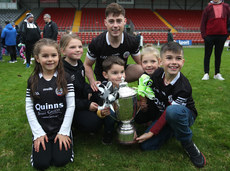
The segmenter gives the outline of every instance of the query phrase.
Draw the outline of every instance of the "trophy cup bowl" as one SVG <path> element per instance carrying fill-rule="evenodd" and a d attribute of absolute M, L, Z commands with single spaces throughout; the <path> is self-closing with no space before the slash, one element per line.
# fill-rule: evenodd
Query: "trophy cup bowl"
<path fill-rule="evenodd" d="M 119 125 L 117 130 L 118 136 L 118 142 L 121 144 L 132 144 L 136 143 L 136 140 L 135 139 L 137 135 L 136 134 L 136 130 L 133 124 L 133 120 L 136 114 L 137 110 L 137 95 L 136 91 L 132 88 L 128 87 L 127 84 L 125 86 L 121 86 L 119 89 L 119 97 L 117 101 L 118 107 L 117 115 L 117 119 L 120 121 L 120 125 Z"/>

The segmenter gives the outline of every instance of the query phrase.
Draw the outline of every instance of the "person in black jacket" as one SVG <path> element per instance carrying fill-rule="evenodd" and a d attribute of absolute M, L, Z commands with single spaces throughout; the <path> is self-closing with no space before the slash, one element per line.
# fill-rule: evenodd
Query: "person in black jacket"
<path fill-rule="evenodd" d="M 25 44 L 26 48 L 26 66 L 27 68 L 30 67 L 30 62 L 33 49 L 35 43 L 41 38 L 40 33 L 40 29 L 36 23 L 34 22 L 34 18 L 33 14 L 29 13 L 26 14 L 26 18 L 23 22 L 20 28 L 21 38 L 21 43 Z"/>
<path fill-rule="evenodd" d="M 102 124 L 102 119 L 97 116 L 96 111 L 97 113 L 98 104 L 94 102 L 91 101 L 92 90 L 90 86 L 86 83 L 85 78 L 85 69 L 81 60 L 80 59 L 83 53 L 83 48 L 81 39 L 75 34 L 66 34 L 61 38 L 60 42 L 60 46 L 63 56 L 64 54 L 63 60 L 64 68 L 67 73 L 69 73 L 73 82 L 75 91 L 75 107 L 76 105 L 73 123 L 73 127 L 77 128 L 82 131 L 87 132 L 91 132 L 89 133 L 95 132 L 100 128 Z"/>
<path fill-rule="evenodd" d="M 52 39 L 56 41 L 57 41 L 58 29 L 58 27 L 56 23 L 51 20 L 51 16 L 49 14 L 45 14 L 44 16 L 44 20 L 46 24 L 44 27 L 43 32 L 43 38 L 47 38 Z"/>

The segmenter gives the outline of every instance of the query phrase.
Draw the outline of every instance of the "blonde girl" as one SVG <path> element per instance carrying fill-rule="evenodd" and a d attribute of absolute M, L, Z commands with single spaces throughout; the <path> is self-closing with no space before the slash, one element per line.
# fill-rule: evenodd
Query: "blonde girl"
<path fill-rule="evenodd" d="M 101 126 L 102 125 L 102 121 L 96 114 L 97 109 L 99 105 L 91 100 L 92 90 L 90 86 L 86 83 L 85 78 L 85 69 L 81 60 L 81 57 L 83 53 L 83 47 L 81 39 L 75 34 L 67 34 L 62 37 L 60 41 L 60 45 L 61 51 L 63 55 L 63 62 L 65 71 L 70 74 L 75 90 L 75 105 L 76 107 L 74 116 L 73 127 L 85 132 L 92 133 L 96 132 Z"/>
<path fill-rule="evenodd" d="M 151 44 L 147 44 L 143 49 L 141 53 L 141 64 L 144 71 L 147 75 L 151 76 L 154 72 L 160 65 L 160 54 L 158 49 L 154 48 Z"/>

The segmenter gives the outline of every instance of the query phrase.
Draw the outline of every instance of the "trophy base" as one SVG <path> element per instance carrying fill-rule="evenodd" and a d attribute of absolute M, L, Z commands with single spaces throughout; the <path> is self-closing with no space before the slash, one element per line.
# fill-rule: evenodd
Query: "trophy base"
<path fill-rule="evenodd" d="M 121 144 L 128 145 L 132 144 L 136 144 L 138 142 L 135 140 L 137 136 L 136 131 L 136 130 L 133 125 L 134 124 L 128 123 L 122 123 L 118 128 L 117 133 L 118 131 L 118 142 Z"/>

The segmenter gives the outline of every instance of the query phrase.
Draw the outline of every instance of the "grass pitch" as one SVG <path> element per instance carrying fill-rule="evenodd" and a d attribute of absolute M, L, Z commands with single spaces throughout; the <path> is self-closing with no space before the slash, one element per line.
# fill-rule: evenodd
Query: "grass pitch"
<path fill-rule="evenodd" d="M 198 116 L 192 128 L 193 134 L 193 140 L 205 156 L 207 160 L 207 165 L 203 168 L 206 170 L 230 170 L 230 114 L 229 110 L 230 98 L 230 93 L 229 89 L 230 85 L 230 53 L 224 49 L 222 57 L 221 72 L 226 81 L 213 80 L 214 70 L 214 58 L 212 55 L 210 66 L 210 80 L 206 81 L 202 81 L 203 71 L 203 60 L 204 48 L 184 48 L 185 64 L 182 70 L 183 74 L 189 79 L 193 89 L 193 96 L 198 112 Z M 161 150 L 144 152 L 140 150 L 138 145 L 124 146 L 117 144 L 115 140 L 111 146 L 105 146 L 101 143 L 102 131 L 93 136 L 79 132 L 74 136 L 74 144 L 75 158 L 74 162 L 69 164 L 62 168 L 51 167 L 47 170 L 66 170 L 70 171 L 74 170 L 78 171 L 93 170 L 124 170 L 128 171 L 165 170 L 197 170 L 193 165 L 177 140 L 172 139 L 162 146 Z M 21 170 L 25 171 L 34 170 L 30 165 L 31 143 L 32 143 L 31 132 L 27 119 L 25 111 L 25 99 L 27 80 L 33 69 L 33 66 L 27 70 L 19 58 L 17 63 L 11 64 L 7 63 L 9 56 L 3 56 L 4 62 L 0 64 L 0 170 L 6 171 L 10 170 L 14 171 Z M 137 86 L 136 81 L 129 86 Z M 128 63 L 134 63 L 130 59 Z"/>

